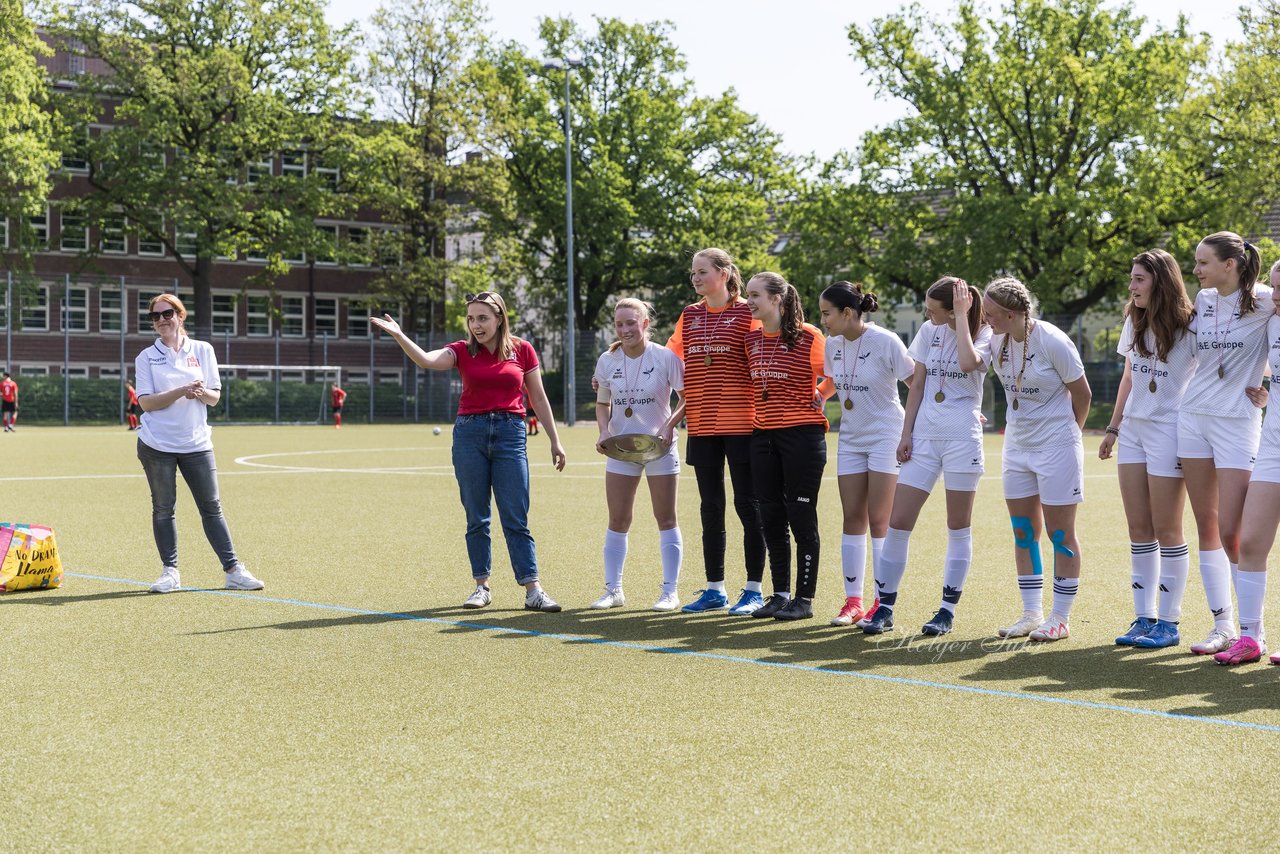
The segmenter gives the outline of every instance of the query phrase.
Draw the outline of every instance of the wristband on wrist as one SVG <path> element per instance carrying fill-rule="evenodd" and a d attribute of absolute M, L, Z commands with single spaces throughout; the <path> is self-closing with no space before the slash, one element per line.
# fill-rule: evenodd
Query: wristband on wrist
<path fill-rule="evenodd" d="M 1108 426 L 1104 429 L 1106 433 L 1116 436 L 1119 436 L 1120 432 L 1119 428 L 1112 426 Z"/>

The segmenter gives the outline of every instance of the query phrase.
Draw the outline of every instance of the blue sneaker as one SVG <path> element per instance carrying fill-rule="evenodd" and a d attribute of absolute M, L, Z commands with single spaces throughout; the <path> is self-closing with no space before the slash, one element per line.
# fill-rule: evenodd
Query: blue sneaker
<path fill-rule="evenodd" d="M 941 607 L 931 620 L 925 623 L 922 628 L 921 634 L 928 636 L 940 636 L 951 632 L 953 628 L 953 613 Z"/>
<path fill-rule="evenodd" d="M 1134 646 L 1139 639 L 1151 631 L 1156 626 L 1157 620 L 1150 618 L 1138 617 L 1131 624 L 1128 630 L 1123 634 L 1115 638 L 1115 644 L 1123 646 Z"/>
<path fill-rule="evenodd" d="M 721 591 L 707 589 L 700 592 L 699 597 L 694 601 L 682 607 L 682 611 L 692 613 L 699 613 L 727 608 L 728 602 L 726 594 Z"/>
<path fill-rule="evenodd" d="M 762 592 L 750 591 L 744 589 L 738 601 L 729 609 L 728 613 L 732 615 L 746 616 L 752 614 L 754 611 L 763 606 L 764 602 Z"/>
<path fill-rule="evenodd" d="M 878 606 L 862 627 L 865 634 L 880 634 L 894 630 L 893 612 L 891 608 L 882 604 Z"/>
<path fill-rule="evenodd" d="M 1157 620 L 1155 626 L 1143 636 L 1135 640 L 1134 646 L 1146 649 L 1163 648 L 1177 645 L 1181 642 L 1177 624 L 1162 620 Z"/>

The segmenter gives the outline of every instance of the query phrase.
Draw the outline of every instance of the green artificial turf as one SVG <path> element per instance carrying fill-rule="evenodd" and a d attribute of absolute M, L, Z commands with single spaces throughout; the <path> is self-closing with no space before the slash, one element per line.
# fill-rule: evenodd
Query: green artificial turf
<path fill-rule="evenodd" d="M 145 591 L 160 570 L 151 537 L 148 494 L 129 432 L 102 428 L 23 428 L 0 439 L 0 518 L 54 526 L 68 576 L 61 590 L 0 595 L 0 719 L 6 727 L 0 757 L 0 850 L 813 849 L 1209 847 L 1231 832 L 1265 848 L 1277 842 L 1263 772 L 1280 757 L 1280 667 L 1222 668 L 1186 652 L 1211 626 L 1195 569 L 1185 599 L 1182 647 L 1148 653 L 1111 645 L 1132 619 L 1127 535 L 1112 464 L 1095 460 L 1096 438 L 1086 437 L 1086 501 L 1080 512 L 1084 575 L 1068 641 L 1041 646 L 990 637 L 1021 610 L 1012 568 L 1012 537 L 999 486 L 999 437 L 991 437 L 974 520 L 974 564 L 952 635 L 929 643 L 914 632 L 937 610 L 946 537 L 940 488 L 921 516 L 897 610 L 898 631 L 880 639 L 826 625 L 839 607 L 839 503 L 832 461 L 819 503 L 824 542 L 815 619 L 800 624 L 648 611 L 661 587 L 657 540 L 645 488 L 639 492 L 626 573 L 627 607 L 600 613 L 585 608 L 602 591 L 603 473 L 591 426 L 564 431 L 570 467 L 554 472 L 545 436 L 531 438 L 534 530 L 546 589 L 567 608 L 558 615 L 525 613 L 495 520 L 494 605 L 480 612 L 458 607 L 472 588 L 448 440 L 424 426 L 220 427 L 215 432 L 224 506 L 240 556 L 267 585 L 260 594 L 216 593 L 222 577 L 185 487 L 178 490 L 184 592 L 161 597 Z M 681 478 L 680 518 L 686 546 L 683 601 L 702 586 L 697 491 L 689 470 Z M 728 583 L 733 594 L 744 578 L 731 511 Z M 1229 820 L 1207 800 L 1230 799 Z"/>

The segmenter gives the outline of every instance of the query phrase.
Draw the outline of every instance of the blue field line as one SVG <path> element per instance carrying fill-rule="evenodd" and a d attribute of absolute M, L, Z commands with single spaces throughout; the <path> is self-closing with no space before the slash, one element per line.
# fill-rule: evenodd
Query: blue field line
<path fill-rule="evenodd" d="M 387 612 L 300 600 L 262 596 L 242 591 L 205 588 L 183 588 L 184 591 L 226 596 L 238 599 L 311 608 L 364 616 L 371 616 L 567 641 L 600 645 L 640 651 L 674 654 L 704 659 L 787 669 L 837 676 L 852 677 L 901 685 L 939 689 L 995 697 L 1055 704 L 1088 709 L 1118 712 L 1173 720 L 1280 733 L 1280 726 L 1169 712 L 1130 706 L 971 686 L 810 665 L 767 661 L 745 657 L 567 634 L 523 629 L 392 612 Z M 65 572 L 71 577 L 144 587 L 149 587 L 151 582 L 73 572 Z"/>

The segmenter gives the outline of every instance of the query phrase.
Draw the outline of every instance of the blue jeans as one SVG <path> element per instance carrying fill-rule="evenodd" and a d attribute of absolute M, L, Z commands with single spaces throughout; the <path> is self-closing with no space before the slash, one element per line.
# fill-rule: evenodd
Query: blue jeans
<path fill-rule="evenodd" d="M 176 472 L 180 470 L 197 504 L 207 539 L 220 559 L 224 571 L 232 570 L 238 561 L 220 503 L 213 450 L 176 455 L 156 450 L 138 440 L 137 455 L 143 466 L 151 491 L 153 535 L 163 566 L 178 567 L 177 530 L 175 513 L 176 495 Z"/>
<path fill-rule="evenodd" d="M 538 580 L 535 544 L 528 527 L 529 483 L 525 423 L 521 414 L 504 412 L 457 416 L 453 435 L 452 458 L 467 523 L 466 542 L 473 578 L 480 580 L 490 576 L 492 547 L 490 534 L 491 494 L 496 501 L 510 559 L 517 583 L 524 585 Z"/>

